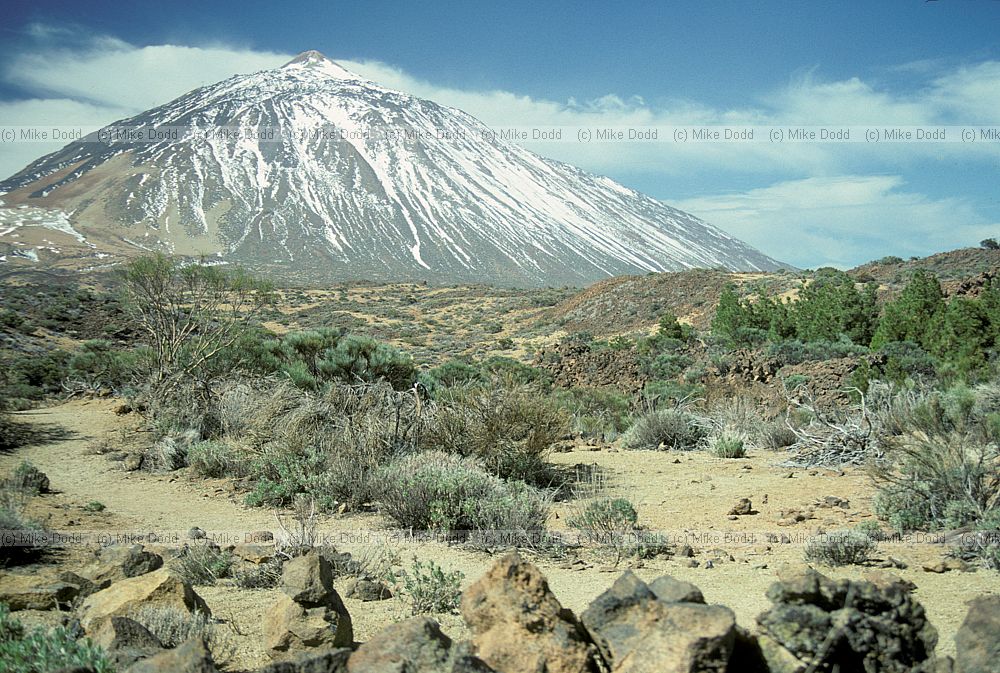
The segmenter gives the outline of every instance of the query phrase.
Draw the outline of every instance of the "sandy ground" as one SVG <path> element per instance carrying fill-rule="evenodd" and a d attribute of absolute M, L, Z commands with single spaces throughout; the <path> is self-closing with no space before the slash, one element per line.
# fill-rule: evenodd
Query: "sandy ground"
<path fill-rule="evenodd" d="M 739 624 L 753 629 L 755 616 L 769 607 L 764 593 L 783 564 L 803 562 L 804 543 L 799 538 L 871 520 L 872 484 L 863 471 L 798 470 L 780 467 L 781 454 L 754 452 L 746 459 L 726 460 L 700 453 L 594 451 L 582 448 L 552 456 L 554 464 L 596 466 L 601 494 L 627 496 L 638 508 L 641 523 L 693 548 L 699 567 L 687 567 L 688 559 L 660 557 L 635 564 L 634 571 L 647 581 L 665 573 L 697 584 L 709 602 L 725 604 L 735 611 Z M 184 531 L 193 526 L 234 538 L 250 531 L 277 530 L 273 512 L 247 508 L 226 481 L 191 480 L 184 472 L 160 475 L 122 471 L 121 465 L 91 451 L 96 443 L 117 438 L 130 421 L 113 413 L 116 402 L 80 401 L 18 414 L 23 421 L 65 428 L 70 436 L 0 455 L 0 474 L 27 458 L 49 476 L 55 493 L 38 498 L 32 507 L 43 509 L 53 528 L 75 525 L 80 530 Z M 893 571 L 917 585 L 915 593 L 940 633 L 938 653 L 954 653 L 953 637 L 973 596 L 1000 591 L 1000 573 L 992 571 L 929 573 L 920 566 L 944 557 L 945 547 L 935 544 L 883 543 L 879 558 L 893 557 L 909 564 L 906 569 Z M 276 590 L 246 590 L 220 584 L 197 589 L 223 624 L 229 668 L 246 669 L 268 662 L 260 645 L 261 619 L 275 599 Z M 564 605 L 578 612 L 612 583 L 628 563 L 613 569 L 612 560 L 589 551 L 580 554 L 584 562 L 529 555 L 546 573 L 553 591 Z M 491 565 L 489 553 L 439 543 L 394 545 L 406 568 L 414 555 L 464 573 L 468 585 Z M 384 537 L 385 522 L 375 514 L 330 516 L 321 521 L 321 531 L 335 540 L 340 550 L 364 553 L 373 541 Z M 406 599 L 399 597 L 371 604 L 344 599 L 354 622 L 356 640 L 365 641 L 386 624 L 409 616 Z M 580 501 L 556 502 L 550 527 L 561 530 Z M 726 514 L 739 498 L 750 498 L 756 514 L 731 519 Z M 438 616 L 452 638 L 467 635 L 458 615 Z M 832 577 L 860 578 L 872 568 L 819 569 Z M 793 525 L 778 525 L 789 510 L 810 511 L 814 517 Z M 69 568 L 91 551 L 68 549 L 59 560 Z M 80 506 L 93 500 L 101 501 L 107 510 L 96 514 L 83 513 Z M 817 507 L 827 495 L 849 501 L 847 506 Z"/>

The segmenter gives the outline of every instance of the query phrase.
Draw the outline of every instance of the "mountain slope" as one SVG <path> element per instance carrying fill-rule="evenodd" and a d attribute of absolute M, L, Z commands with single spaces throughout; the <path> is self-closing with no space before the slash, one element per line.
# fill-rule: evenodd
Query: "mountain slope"
<path fill-rule="evenodd" d="M 194 91 L 167 104 L 118 123 L 35 162 L 0 185 L 6 203 L 67 212 L 74 231 L 100 249 L 162 249 L 181 254 L 218 254 L 226 259 L 271 266 L 324 278 L 423 279 L 439 282 L 487 282 L 516 285 L 582 284 L 617 274 L 719 266 L 735 270 L 771 270 L 781 264 L 702 221 L 614 182 L 539 156 L 496 138 L 485 125 L 463 112 L 379 86 L 350 73 L 316 52 L 306 52 L 281 68 L 232 78 Z M 117 132 L 125 127 L 155 138 L 136 140 Z"/>

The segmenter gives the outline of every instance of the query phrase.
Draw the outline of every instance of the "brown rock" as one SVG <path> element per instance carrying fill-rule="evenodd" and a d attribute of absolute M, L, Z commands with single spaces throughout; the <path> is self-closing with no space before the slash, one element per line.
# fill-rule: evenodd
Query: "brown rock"
<path fill-rule="evenodd" d="M 774 639 L 766 635 L 758 635 L 757 642 L 761 654 L 767 665 L 767 670 L 773 673 L 805 673 L 808 669 L 808 665 L 793 654 Z"/>
<path fill-rule="evenodd" d="M 392 597 L 392 593 L 385 583 L 377 580 L 373 580 L 365 578 L 360 578 L 349 583 L 345 589 L 345 596 L 349 598 L 366 602 L 385 600 Z"/>
<path fill-rule="evenodd" d="M 262 544 L 274 542 L 274 536 L 271 531 L 263 530 L 258 531 L 254 531 L 244 536 L 244 542 L 250 544 Z"/>
<path fill-rule="evenodd" d="M 352 651 L 346 647 L 318 653 L 307 652 L 285 661 L 274 662 L 258 670 L 257 673 L 347 673 L 347 663 Z"/>
<path fill-rule="evenodd" d="M 942 562 L 946 571 L 953 571 L 968 572 L 971 570 L 971 566 L 965 561 L 959 558 L 947 558 Z"/>
<path fill-rule="evenodd" d="M 955 637 L 956 651 L 955 662 L 955 673 L 997 673 L 1000 669 L 1000 595 L 978 597 L 972 601 L 968 612 Z"/>
<path fill-rule="evenodd" d="M 667 603 L 660 601 L 645 583 L 630 572 L 625 572 L 611 588 L 596 599 L 581 616 L 581 620 L 604 659 L 615 673 L 669 673 L 724 672 L 734 649 L 736 637 L 735 616 L 731 610 L 722 606 L 711 606 L 692 603 Z"/>
<path fill-rule="evenodd" d="M 273 546 L 250 543 L 242 543 L 235 546 L 232 551 L 233 555 L 245 561 L 259 565 L 267 562 L 273 559 L 275 555 L 275 550 Z"/>
<path fill-rule="evenodd" d="M 747 498 L 741 498 L 728 512 L 729 515 L 741 516 L 754 514 L 751 500 Z"/>
<path fill-rule="evenodd" d="M 470 673 L 477 672 L 488 673 L 491 669 L 461 646 L 453 647 L 452 641 L 441 631 L 438 623 L 427 617 L 413 617 L 402 622 L 390 625 L 360 647 L 349 659 L 347 669 L 348 673 Z M 547 671 L 556 669 L 536 669 Z"/>
<path fill-rule="evenodd" d="M 350 647 L 353 642 L 353 631 L 351 619 L 341 604 L 339 611 L 328 605 L 307 607 L 294 601 L 290 596 L 280 596 L 277 603 L 266 613 L 264 624 L 264 645 L 270 656 L 277 658 L 309 648 L 327 648 Z"/>
<path fill-rule="evenodd" d="M 49 573 L 28 575 L 3 572 L 0 576 L 0 603 L 6 603 L 11 611 L 30 610 L 47 610 L 65 608 L 81 593 L 79 586 L 61 580 Z"/>
<path fill-rule="evenodd" d="M 684 602 L 705 604 L 705 600 L 699 588 L 693 584 L 666 575 L 658 578 L 649 585 L 650 589 L 660 601 L 669 603 Z"/>
<path fill-rule="evenodd" d="M 487 665 L 499 671 L 544 671 L 548 673 L 588 673 L 597 671 L 594 649 L 573 614 L 563 608 L 549 588 L 546 579 L 536 567 L 523 561 L 515 551 L 498 560 L 488 572 L 463 593 L 461 612 L 472 633 L 475 652 Z"/>
<path fill-rule="evenodd" d="M 160 569 L 163 565 L 163 558 L 157 554 L 145 550 L 143 545 L 115 545 L 103 548 L 98 552 L 96 560 L 88 566 L 81 570 L 80 575 L 93 582 L 97 589 L 104 589 L 112 584 L 121 580 L 136 577 Z"/>
<path fill-rule="evenodd" d="M 925 572 L 929 572 L 937 574 L 942 574 L 951 569 L 942 561 L 940 560 L 935 562 L 930 562 L 922 564 L 922 568 Z"/>
<path fill-rule="evenodd" d="M 140 660 L 127 669 L 124 673 L 217 673 L 217 669 L 213 660 L 211 653 L 201 638 L 192 638 L 176 648 L 164 651 L 146 659 Z"/>
<path fill-rule="evenodd" d="M 78 598 L 85 598 L 99 589 L 92 581 L 77 574 L 71 571 L 62 571 L 57 576 L 57 580 L 79 587 Z"/>
<path fill-rule="evenodd" d="M 297 557 L 287 562 L 283 568 L 281 584 L 282 591 L 295 602 L 309 607 L 326 606 L 331 595 L 337 595 L 333 588 L 333 572 L 331 562 L 314 550 L 305 555 Z"/>
<path fill-rule="evenodd" d="M 103 620 L 116 616 L 127 616 L 133 610 L 143 605 L 170 606 L 193 613 L 197 611 L 207 615 L 211 613 L 203 599 L 186 583 L 166 569 L 156 571 L 120 581 L 86 598 L 80 608 L 81 625 L 88 634 Z"/>
<path fill-rule="evenodd" d="M 163 649 L 163 645 L 157 637 L 141 624 L 131 619 L 116 616 L 101 622 L 90 636 L 93 643 L 103 648 L 108 654 L 118 669 L 123 669 L 138 660 L 154 655 Z"/>
<path fill-rule="evenodd" d="M 916 586 L 913 582 L 904 579 L 898 575 L 882 570 L 869 570 L 862 573 L 862 579 L 871 583 L 881 590 L 885 591 L 891 587 L 897 587 L 903 591 L 909 593 L 915 590 Z"/>

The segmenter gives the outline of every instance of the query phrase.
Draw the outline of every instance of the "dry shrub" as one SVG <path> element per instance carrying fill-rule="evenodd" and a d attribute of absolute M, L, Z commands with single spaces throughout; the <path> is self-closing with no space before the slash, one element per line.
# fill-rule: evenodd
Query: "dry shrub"
<path fill-rule="evenodd" d="M 807 545 L 805 552 L 806 561 L 832 566 L 842 566 L 866 563 L 877 548 L 877 542 L 865 532 L 856 530 L 841 530 L 822 535 L 811 539 Z"/>
<path fill-rule="evenodd" d="M 232 577 L 236 586 L 245 589 L 261 589 L 277 587 L 280 583 L 282 574 L 282 564 L 280 559 L 273 559 L 259 564 L 245 563 L 236 568 L 232 573 Z"/>
<path fill-rule="evenodd" d="M 545 486 L 553 479 L 546 460 L 550 446 L 568 432 L 568 416 L 553 398 L 542 393 L 535 385 L 522 383 L 508 377 L 497 377 L 485 383 L 473 383 L 444 389 L 439 393 L 433 420 L 427 429 L 424 444 L 429 448 L 464 457 L 474 457 L 488 470 L 499 477 L 518 479 Z"/>
<path fill-rule="evenodd" d="M 235 560 L 231 552 L 222 549 L 213 543 L 195 542 L 187 546 L 182 553 L 173 563 L 174 569 L 183 580 L 193 585 L 198 586 L 214 585 L 218 580 L 228 577 Z"/>
<path fill-rule="evenodd" d="M 207 644 L 216 639 L 215 629 L 210 617 L 200 611 L 190 612 L 181 608 L 166 606 L 143 605 L 136 607 L 128 616 L 145 627 L 156 636 L 165 647 L 174 648 L 192 638 L 197 637 L 204 637 Z"/>
<path fill-rule="evenodd" d="M 342 503 L 355 508 L 372 501 L 378 490 L 372 479 L 374 472 L 399 452 L 415 449 L 431 414 L 415 393 L 394 391 L 387 383 L 357 385 L 331 384 L 322 395 L 310 394 L 294 387 L 289 381 L 267 381 L 251 385 L 245 382 L 228 383 L 219 394 L 218 418 L 228 440 L 236 442 L 251 456 L 249 472 L 256 485 L 247 502 L 253 505 L 283 506 L 291 503 L 297 493 L 309 495 L 325 510 Z"/>
<path fill-rule="evenodd" d="M 435 451 L 402 456 L 379 472 L 382 485 L 380 510 L 404 528 L 441 531 L 462 539 L 489 545 L 489 540 L 498 534 L 519 544 L 529 545 L 544 530 L 549 508 L 549 501 L 544 492 L 518 481 L 507 482 L 486 471 L 476 460 Z"/>
<path fill-rule="evenodd" d="M 144 450 L 142 463 L 143 469 L 154 472 L 173 471 L 185 466 L 187 462 L 187 450 L 200 439 L 200 433 L 196 430 L 190 429 L 185 431 L 169 433 Z"/>
<path fill-rule="evenodd" d="M 696 449 L 706 436 L 705 421 L 691 413 L 681 409 L 666 408 L 668 409 L 658 409 L 639 417 L 623 436 L 622 443 L 625 448 L 655 450 L 659 449 L 688 450 Z"/>
<path fill-rule="evenodd" d="M 884 459 L 873 466 L 873 473 L 882 486 L 876 501 L 876 512 L 900 531 L 961 527 L 991 518 L 1000 508 L 1000 454 L 995 444 L 978 444 L 959 434 L 929 435 L 922 431 L 895 438 L 886 443 Z"/>

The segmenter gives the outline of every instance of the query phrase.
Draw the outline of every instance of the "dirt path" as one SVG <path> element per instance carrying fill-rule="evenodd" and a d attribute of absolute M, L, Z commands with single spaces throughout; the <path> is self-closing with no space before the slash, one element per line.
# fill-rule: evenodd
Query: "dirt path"
<path fill-rule="evenodd" d="M 186 530 L 195 525 L 207 530 L 259 530 L 273 528 L 274 520 L 268 511 L 246 509 L 228 500 L 224 488 L 203 483 L 192 484 L 176 476 L 124 471 L 119 463 L 89 452 L 97 442 L 114 438 L 117 430 L 128 427 L 127 421 L 112 412 L 119 403 L 103 400 L 71 402 L 58 406 L 17 413 L 20 420 L 43 426 L 56 426 L 70 432 L 70 438 L 27 446 L 11 454 L 0 455 L 0 472 L 5 472 L 23 459 L 29 460 L 49 476 L 53 487 L 64 497 L 86 501 L 97 500 L 126 521 L 144 529 Z"/>
<path fill-rule="evenodd" d="M 745 460 L 724 460 L 702 453 L 579 451 L 553 455 L 553 462 L 565 465 L 597 464 L 608 478 L 606 493 L 629 497 L 638 507 L 641 523 L 659 531 L 719 536 L 758 533 L 755 539 L 692 541 L 699 567 L 687 567 L 687 559 L 655 558 L 634 569 L 646 581 L 666 573 L 699 585 L 708 601 L 727 605 L 735 611 L 739 623 L 752 629 L 756 615 L 769 607 L 764 593 L 783 564 L 803 561 L 803 544 L 776 544 L 758 535 L 764 533 L 799 535 L 846 527 L 871 519 L 872 486 L 863 472 L 795 471 L 775 466 L 779 455 L 757 452 Z M 237 535 L 247 531 L 275 530 L 275 518 L 269 511 L 246 508 L 225 481 L 192 480 L 183 472 L 161 475 L 122 471 L 120 464 L 89 451 L 96 442 L 117 438 L 131 422 L 112 413 L 116 402 L 81 400 L 17 415 L 32 424 L 62 426 L 72 436 L 29 446 L 10 454 L 0 454 L 0 474 L 27 458 L 48 475 L 57 494 L 46 497 L 55 506 L 71 506 L 97 500 L 107 506 L 107 524 L 138 530 L 187 530 L 190 526 Z M 895 572 L 917 585 L 916 594 L 939 633 L 939 653 L 954 653 L 953 637 L 973 596 L 1000 591 L 1000 573 L 993 571 L 930 573 L 921 570 L 922 563 L 941 558 L 945 550 L 939 545 L 894 545 L 881 551 L 906 562 L 909 568 Z M 260 646 L 260 620 L 275 599 L 274 591 L 251 591 L 223 585 L 198 588 L 216 615 L 228 620 L 241 635 L 232 660 L 235 667 L 255 667 L 268 661 Z M 613 569 L 601 561 L 582 566 L 550 558 L 533 559 L 543 569 L 555 594 L 565 606 L 579 612 L 614 581 L 623 568 Z M 493 561 L 488 554 L 442 544 L 396 545 L 395 549 L 407 568 L 412 556 L 434 560 L 446 569 L 464 572 L 466 585 L 480 576 Z M 338 548 L 357 553 L 367 547 L 368 535 L 378 537 L 385 524 L 372 514 L 360 516 L 330 516 L 321 522 L 321 531 L 332 536 Z M 372 604 L 344 600 L 354 618 L 356 638 L 363 642 L 388 623 L 408 616 L 407 601 L 400 597 Z M 777 522 L 785 510 L 807 508 L 825 495 L 848 499 L 850 507 L 817 508 L 814 518 L 793 526 L 779 527 Z M 727 511 L 741 497 L 752 498 L 757 515 L 730 520 Z M 446 631 L 454 638 L 466 637 L 464 626 L 458 616 L 439 616 Z M 550 526 L 563 529 L 574 503 L 558 503 Z M 832 577 L 862 578 L 869 568 L 819 569 Z"/>

